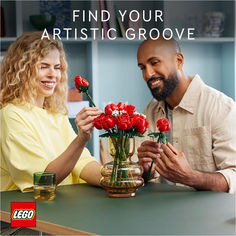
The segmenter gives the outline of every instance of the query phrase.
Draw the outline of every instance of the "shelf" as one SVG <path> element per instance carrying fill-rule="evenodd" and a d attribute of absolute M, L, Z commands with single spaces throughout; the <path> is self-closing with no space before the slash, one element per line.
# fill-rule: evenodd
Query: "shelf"
<path fill-rule="evenodd" d="M 188 42 L 192 43 L 192 42 L 209 43 L 220 43 L 235 42 L 235 38 L 231 37 L 227 37 L 211 38 L 202 37 L 200 38 L 195 38 L 195 40 L 190 40 L 186 38 L 181 39 L 179 42 Z M 139 39 L 130 40 L 123 38 L 118 38 L 114 40 L 104 39 L 105 40 L 99 39 L 98 38 L 98 42 L 113 43 L 124 43 L 122 42 L 128 43 L 126 42 L 135 43 L 139 43 L 143 42 L 143 39 L 139 40 Z M 177 40 L 178 42 L 178 39 L 176 39 Z"/>
<path fill-rule="evenodd" d="M 235 42 L 235 38 L 231 37 L 224 37 L 214 38 L 202 37 L 198 37 L 200 38 L 195 38 L 195 40 L 189 40 L 186 38 L 185 38 L 179 41 L 182 42 L 188 42 L 192 43 L 194 42 L 199 43 L 197 42 L 202 43 L 220 43 Z"/>
<path fill-rule="evenodd" d="M 18 38 L 16 37 L 0 37 L 0 41 L 4 43 L 7 42 L 13 42 Z"/>
<path fill-rule="evenodd" d="M 86 43 L 96 41 L 94 42 L 115 43 L 139 43 L 143 42 L 143 39 L 139 40 L 139 39 L 130 40 L 123 38 L 116 38 L 115 40 L 103 39 L 98 39 L 94 40 L 91 38 L 85 39 L 87 40 L 77 39 L 70 39 L 62 38 L 62 42 L 65 43 Z M 195 38 L 195 40 L 188 40 L 186 37 L 178 41 L 181 42 L 187 42 L 191 43 L 195 42 L 204 43 L 220 43 L 235 42 L 236 39 L 232 37 L 228 37 L 210 38 L 201 37 L 199 38 Z M 18 38 L 14 37 L 1 37 L 0 39 L 2 43 L 13 42 Z"/>
<path fill-rule="evenodd" d="M 63 38 L 61 39 L 63 43 L 68 43 L 66 42 L 71 43 L 82 43 L 80 42 L 84 43 L 83 42 L 85 43 L 93 41 L 92 38 L 89 38 L 85 40 L 79 39 L 69 39 Z M 0 37 L 1 42 L 5 43 L 6 42 L 13 42 L 18 38 L 16 37 Z"/>
<path fill-rule="evenodd" d="M 119 37 L 119 38 L 114 39 L 116 40 L 110 40 L 106 38 L 107 39 L 100 39 L 96 40 L 99 42 L 112 43 L 124 43 L 122 42 L 128 43 L 126 42 L 130 43 L 128 42 L 132 43 L 136 43 L 140 42 L 140 44 L 143 40 L 144 39 L 140 40 L 139 39 L 127 40 L 129 39 Z"/>
<path fill-rule="evenodd" d="M 85 40 L 79 39 L 75 39 L 71 38 L 69 39 L 63 38 L 61 39 L 63 43 L 86 43 L 94 41 L 91 39 L 93 38 L 88 38 Z"/>

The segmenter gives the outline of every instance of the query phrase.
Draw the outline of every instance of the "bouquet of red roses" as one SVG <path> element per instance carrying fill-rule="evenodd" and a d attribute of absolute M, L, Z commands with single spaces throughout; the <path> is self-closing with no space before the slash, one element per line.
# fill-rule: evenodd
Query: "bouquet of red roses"
<path fill-rule="evenodd" d="M 114 103 L 108 104 L 105 108 L 105 112 L 101 114 L 101 115 L 94 119 L 94 126 L 99 130 L 103 129 L 107 131 L 105 134 L 100 135 L 100 137 L 108 137 L 119 138 L 124 136 L 130 138 L 135 137 L 133 136 L 138 136 L 142 137 L 142 135 L 146 130 L 148 126 L 149 122 L 146 119 L 144 115 L 139 113 L 135 111 L 135 106 L 131 105 L 127 105 L 121 102 L 120 101 L 117 105 L 113 104 Z"/>
<path fill-rule="evenodd" d="M 105 108 L 105 112 L 98 117 L 94 119 L 94 125 L 98 130 L 104 129 L 106 132 L 99 137 L 109 137 L 109 152 L 113 158 L 112 164 L 108 163 L 105 165 L 101 172 L 103 176 L 101 180 L 101 184 L 106 187 L 109 191 L 114 193 L 135 192 L 138 187 L 142 185 L 143 181 L 141 177 L 142 172 L 142 168 L 137 165 L 136 163 L 132 163 L 128 161 L 134 152 L 134 141 L 133 137 L 138 136 L 142 137 L 142 134 L 146 131 L 149 122 L 146 120 L 145 116 L 135 111 L 135 107 L 132 105 L 127 105 L 120 102 L 117 105 L 113 104 L 108 104 Z"/>

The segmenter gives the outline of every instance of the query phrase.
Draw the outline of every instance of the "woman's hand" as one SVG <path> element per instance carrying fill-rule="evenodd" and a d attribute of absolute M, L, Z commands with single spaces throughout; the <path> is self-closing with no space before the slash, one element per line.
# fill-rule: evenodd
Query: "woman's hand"
<path fill-rule="evenodd" d="M 91 138 L 92 133 L 94 126 L 93 120 L 102 113 L 101 112 L 97 107 L 84 107 L 76 116 L 75 123 L 77 127 L 78 131 L 79 140 L 85 143 L 85 146 L 87 143 Z"/>

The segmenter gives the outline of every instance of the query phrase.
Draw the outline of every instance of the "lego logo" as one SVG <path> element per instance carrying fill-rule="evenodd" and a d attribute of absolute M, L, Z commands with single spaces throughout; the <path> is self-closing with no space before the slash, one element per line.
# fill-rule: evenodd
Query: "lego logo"
<path fill-rule="evenodd" d="M 34 217 L 35 213 L 35 211 L 33 210 L 20 210 L 16 209 L 13 211 L 12 218 L 14 220 L 18 220 L 22 219 L 26 220 L 24 219 L 30 220 Z"/>
<path fill-rule="evenodd" d="M 36 203 L 34 202 L 11 202 L 11 227 L 36 227 Z"/>

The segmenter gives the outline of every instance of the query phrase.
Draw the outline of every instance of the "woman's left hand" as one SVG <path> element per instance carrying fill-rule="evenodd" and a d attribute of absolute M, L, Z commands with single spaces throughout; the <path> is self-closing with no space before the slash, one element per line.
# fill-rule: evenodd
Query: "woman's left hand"
<path fill-rule="evenodd" d="M 86 144 L 91 138 L 92 133 L 94 126 L 93 120 L 102 113 L 101 112 L 97 107 L 84 107 L 76 116 L 75 122 L 76 126 L 77 126 L 79 139 Z"/>

